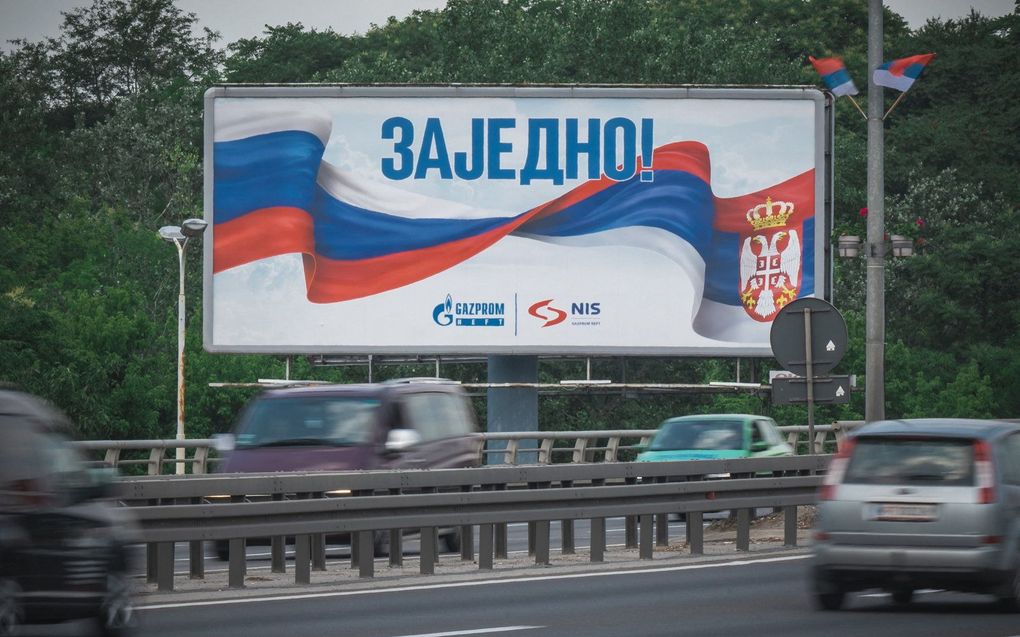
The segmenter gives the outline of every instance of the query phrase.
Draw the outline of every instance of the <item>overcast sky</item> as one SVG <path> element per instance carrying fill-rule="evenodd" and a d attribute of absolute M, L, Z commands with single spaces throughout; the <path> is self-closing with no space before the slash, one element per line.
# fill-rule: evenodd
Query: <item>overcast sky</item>
<path fill-rule="evenodd" d="M 175 0 L 179 7 L 198 16 L 200 25 L 221 32 L 223 45 L 242 38 L 260 35 L 267 24 L 275 26 L 298 21 L 307 27 L 322 30 L 331 27 L 334 31 L 345 34 L 363 33 L 373 24 L 384 24 L 388 17 L 404 18 L 415 9 L 435 9 L 446 5 L 446 0 Z M 5 42 L 16 37 L 34 41 L 57 35 L 62 21 L 61 11 L 90 4 L 89 0 L 0 0 L 0 45 L 6 50 L 11 49 Z M 1012 12 L 1015 0 L 886 0 L 885 4 L 904 17 L 913 29 L 923 25 L 927 17 L 957 18 L 968 14 L 972 7 L 984 15 L 996 16 Z"/>

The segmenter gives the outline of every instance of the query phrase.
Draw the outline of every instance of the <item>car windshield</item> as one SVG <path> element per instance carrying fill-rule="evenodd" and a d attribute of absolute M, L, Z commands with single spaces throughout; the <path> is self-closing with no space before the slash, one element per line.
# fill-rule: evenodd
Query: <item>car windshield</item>
<path fill-rule="evenodd" d="M 367 444 L 371 439 L 380 402 L 375 399 L 360 397 L 311 396 L 307 397 L 277 398 L 256 401 L 247 411 L 237 431 L 236 448 L 315 445 L 349 446 Z"/>
<path fill-rule="evenodd" d="M 677 420 L 664 422 L 650 444 L 649 449 L 653 451 L 676 450 L 738 450 L 743 448 L 743 421 L 737 420 Z"/>
<path fill-rule="evenodd" d="M 864 438 L 857 441 L 844 479 L 845 483 L 876 484 L 936 484 L 940 486 L 968 486 L 974 484 L 973 445 L 971 440 L 947 439 L 917 439 Z"/>

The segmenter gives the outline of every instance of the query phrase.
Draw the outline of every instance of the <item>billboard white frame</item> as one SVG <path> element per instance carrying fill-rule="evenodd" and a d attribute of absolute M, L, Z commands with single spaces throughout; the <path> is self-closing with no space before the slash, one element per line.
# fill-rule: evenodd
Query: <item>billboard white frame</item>
<path fill-rule="evenodd" d="M 239 99 L 340 100 L 360 98 L 407 101 L 428 98 L 466 100 L 623 100 L 746 100 L 766 104 L 770 101 L 805 102 L 811 106 L 810 133 L 812 140 L 814 208 L 812 212 L 814 230 L 812 236 L 814 297 L 831 298 L 831 252 L 828 239 L 832 221 L 832 150 L 833 116 L 831 95 L 812 87 L 701 87 L 581 86 L 322 86 L 282 85 L 278 86 L 219 86 L 209 89 L 205 96 L 205 218 L 210 223 L 204 240 L 203 289 L 203 332 L 205 349 L 211 352 L 234 353 L 309 354 L 428 354 L 432 355 L 465 354 L 700 356 L 772 356 L 767 335 L 751 344 L 734 345 L 730 344 L 661 345 L 644 341 L 640 344 L 594 344 L 574 342 L 512 344 L 491 342 L 437 343 L 425 338 L 412 342 L 375 344 L 363 339 L 357 343 L 322 342 L 284 343 L 267 341 L 239 343 L 216 337 L 217 303 L 214 279 L 214 250 L 216 233 L 214 207 L 214 148 L 217 132 L 216 105 L 218 101 Z M 372 323 L 377 317 L 364 315 L 364 321 Z M 528 310 L 517 306 L 515 315 Z M 537 317 L 548 308 L 539 308 Z"/>

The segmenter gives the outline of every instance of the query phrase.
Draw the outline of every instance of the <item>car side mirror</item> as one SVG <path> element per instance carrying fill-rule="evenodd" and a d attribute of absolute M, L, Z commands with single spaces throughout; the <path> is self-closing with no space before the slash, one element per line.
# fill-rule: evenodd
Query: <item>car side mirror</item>
<path fill-rule="evenodd" d="M 212 436 L 214 448 L 221 454 L 230 452 L 234 450 L 236 445 L 236 441 L 235 436 L 231 433 L 219 433 Z"/>
<path fill-rule="evenodd" d="M 116 495 L 119 473 L 114 467 L 108 467 L 89 468 L 84 473 L 84 480 L 71 490 L 72 499 L 81 502 L 112 497 Z"/>
<path fill-rule="evenodd" d="M 420 434 L 416 431 L 411 429 L 392 429 L 389 433 L 385 445 L 386 451 L 392 453 L 399 453 L 405 451 L 421 442 L 422 438 Z"/>
<path fill-rule="evenodd" d="M 769 443 L 762 441 L 758 441 L 760 442 L 755 442 L 751 444 L 750 450 L 753 452 L 760 452 L 765 451 L 769 449 Z"/>

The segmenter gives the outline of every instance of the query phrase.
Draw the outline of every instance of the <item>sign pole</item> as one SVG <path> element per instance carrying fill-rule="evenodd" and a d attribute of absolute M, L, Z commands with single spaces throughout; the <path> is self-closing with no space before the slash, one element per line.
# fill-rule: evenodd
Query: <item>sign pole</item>
<path fill-rule="evenodd" d="M 811 317 L 812 311 L 810 307 L 805 307 L 803 314 L 804 318 L 806 381 L 808 420 L 809 448 L 809 454 L 814 456 L 815 452 L 814 409 L 813 349 L 812 344 L 812 324 Z"/>

